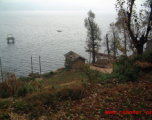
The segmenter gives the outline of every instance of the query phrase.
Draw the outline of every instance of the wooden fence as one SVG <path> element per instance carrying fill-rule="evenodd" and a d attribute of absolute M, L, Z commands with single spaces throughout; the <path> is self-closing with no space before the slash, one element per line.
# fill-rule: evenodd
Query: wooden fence
<path fill-rule="evenodd" d="M 4 79 L 4 74 L 2 69 L 2 65 L 1 56 L 0 58 L 0 81 L 3 81 Z M 39 65 L 40 75 L 41 73 L 41 57 L 39 55 Z M 32 55 L 31 58 L 31 73 L 33 73 L 33 64 Z"/>

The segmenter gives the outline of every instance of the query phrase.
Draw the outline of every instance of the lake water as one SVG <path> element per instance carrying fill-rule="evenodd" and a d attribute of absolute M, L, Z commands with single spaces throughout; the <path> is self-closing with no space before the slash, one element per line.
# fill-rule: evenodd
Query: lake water
<path fill-rule="evenodd" d="M 48 72 L 52 70 L 55 70 L 59 68 L 64 67 L 64 61 L 65 59 L 64 54 L 70 51 L 74 51 L 87 59 L 89 58 L 89 54 L 85 52 L 86 40 L 86 30 L 84 26 L 84 20 L 87 16 L 87 12 L 60 12 L 62 11 L 55 12 L 0 12 L 0 56 L 2 61 L 2 65 L 3 71 L 14 72 L 16 73 L 17 77 L 22 76 L 27 76 L 31 71 L 31 55 L 33 58 L 33 69 L 34 73 L 39 72 L 39 56 L 41 56 L 41 65 L 42 73 Z M 115 14 L 108 14 L 97 12 L 95 12 L 96 16 L 96 21 L 100 28 L 102 32 L 102 38 L 106 33 L 109 27 L 110 23 L 115 21 Z M 7 34 L 13 34 L 13 37 L 15 37 L 15 43 L 7 43 Z M 104 52 L 105 48 L 101 47 L 100 52 Z M 61 30 L 63 32 L 57 32 L 57 30 Z"/>

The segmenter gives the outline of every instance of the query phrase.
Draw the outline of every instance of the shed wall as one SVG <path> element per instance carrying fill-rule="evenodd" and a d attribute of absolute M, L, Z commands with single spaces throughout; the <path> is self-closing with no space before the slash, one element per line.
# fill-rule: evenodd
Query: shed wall
<path fill-rule="evenodd" d="M 76 68 L 78 66 L 82 64 L 85 64 L 85 60 L 81 58 L 79 58 L 73 62 L 72 67 L 72 68 Z"/>

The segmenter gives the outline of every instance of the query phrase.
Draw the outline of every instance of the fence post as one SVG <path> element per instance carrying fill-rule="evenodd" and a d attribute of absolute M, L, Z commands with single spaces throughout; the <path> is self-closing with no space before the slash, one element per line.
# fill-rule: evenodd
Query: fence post
<path fill-rule="evenodd" d="M 33 68 L 32 59 L 32 55 L 31 58 L 31 65 L 32 75 L 33 73 Z"/>
<path fill-rule="evenodd" d="M 41 62 L 40 57 L 39 55 L 39 59 L 40 71 L 40 75 L 41 73 Z"/>
<path fill-rule="evenodd" d="M 3 75 L 2 68 L 1 58 L 0 56 L 0 60 L 1 72 L 2 80 L 4 83 L 3 79 Z"/>

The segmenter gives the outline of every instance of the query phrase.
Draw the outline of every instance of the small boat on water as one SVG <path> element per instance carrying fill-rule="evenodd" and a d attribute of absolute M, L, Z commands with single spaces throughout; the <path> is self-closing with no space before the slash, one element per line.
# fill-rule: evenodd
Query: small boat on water
<path fill-rule="evenodd" d="M 57 30 L 57 32 L 63 32 L 61 30 Z"/>

